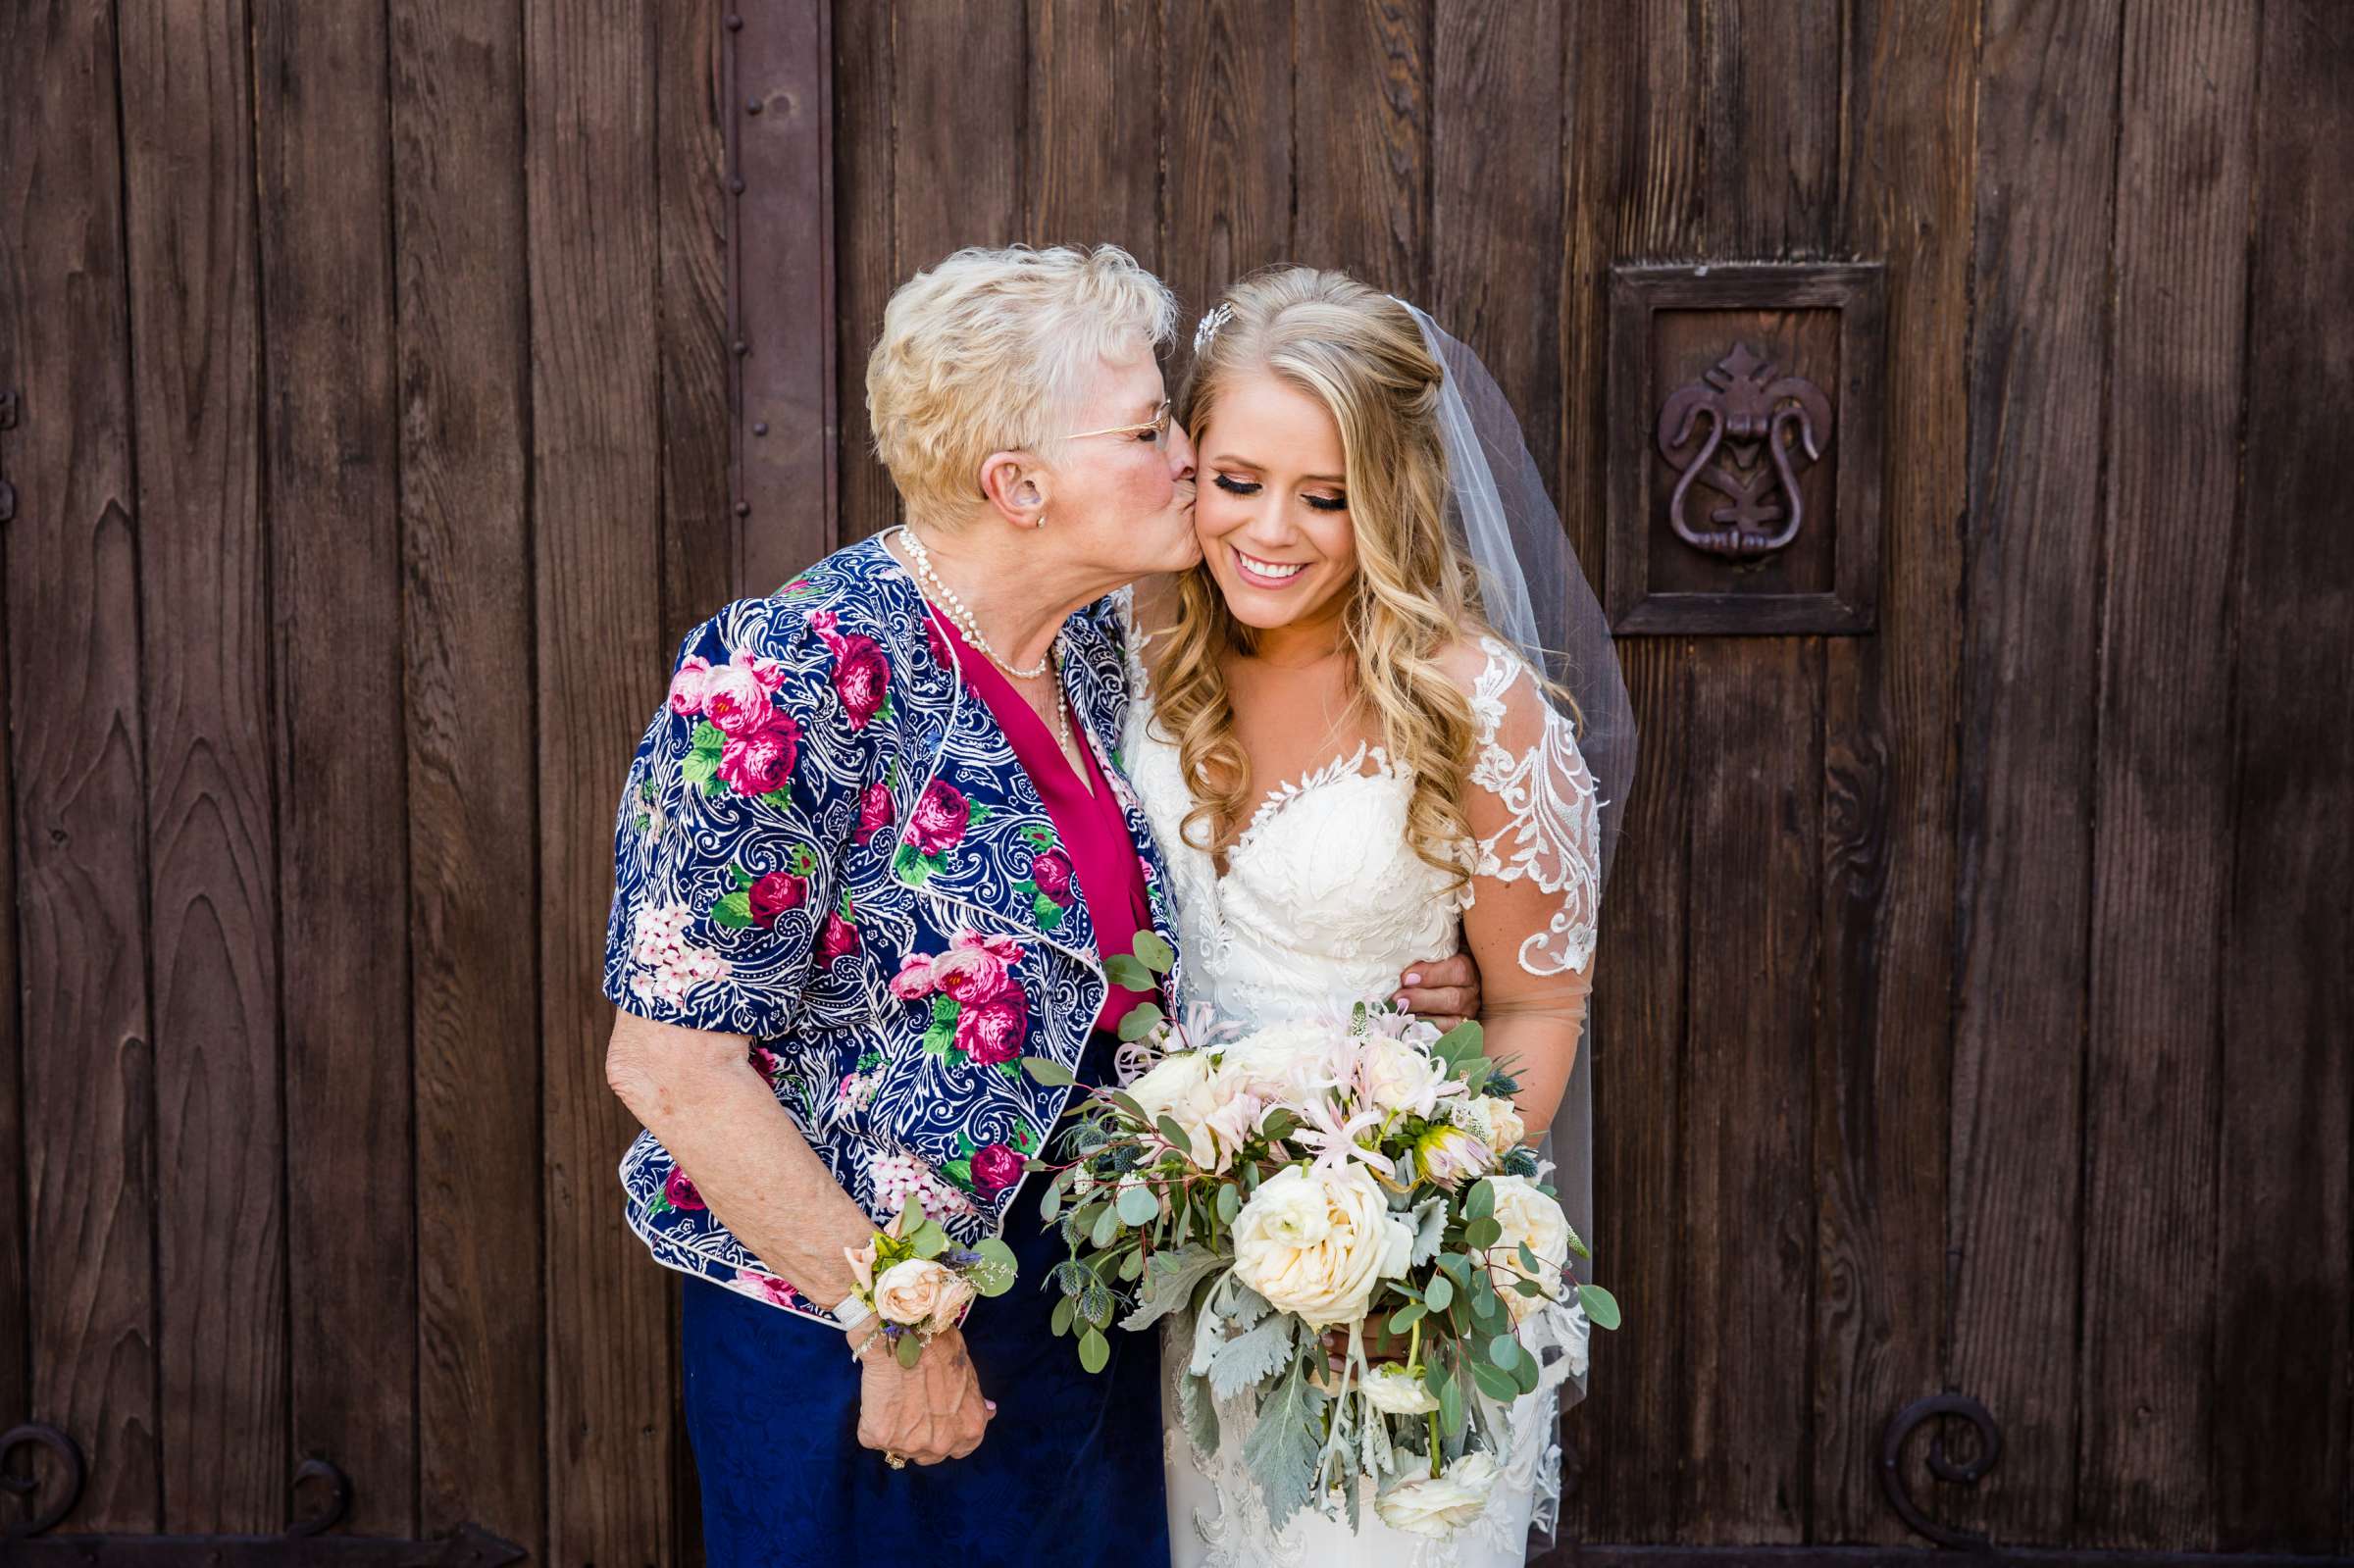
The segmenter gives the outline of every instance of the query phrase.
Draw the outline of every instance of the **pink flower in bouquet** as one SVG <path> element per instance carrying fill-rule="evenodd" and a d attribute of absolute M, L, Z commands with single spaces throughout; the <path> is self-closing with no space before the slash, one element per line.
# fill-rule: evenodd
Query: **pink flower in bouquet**
<path fill-rule="evenodd" d="M 1485 1174 L 1495 1166 L 1495 1155 L 1489 1147 L 1460 1128 L 1441 1125 L 1428 1130 L 1415 1143 L 1416 1169 L 1423 1178 L 1450 1190 Z"/>
<path fill-rule="evenodd" d="M 862 846 L 893 823 L 894 803 L 888 786 L 883 782 L 876 782 L 868 786 L 861 796 L 859 820 L 855 835 L 856 841 Z"/>
<path fill-rule="evenodd" d="M 909 952 L 902 955 L 898 971 L 889 982 L 890 990 L 897 998 L 908 1001 L 917 1000 L 930 995 L 936 987 L 934 960 L 931 955 L 920 952 Z"/>
<path fill-rule="evenodd" d="M 1026 995 L 1015 986 L 999 995 L 981 1001 L 962 1004 L 954 1029 L 954 1044 L 977 1065 L 995 1065 L 1014 1060 L 1026 1035 L 1029 1019 Z"/>
<path fill-rule="evenodd" d="M 708 660 L 698 655 L 689 655 L 682 662 L 669 688 L 667 704 L 674 715 L 692 716 L 703 712 L 705 700 L 705 686 L 711 667 Z"/>
<path fill-rule="evenodd" d="M 975 1151 L 971 1163 L 973 1186 L 985 1197 L 1019 1183 L 1026 1162 L 1020 1153 L 1004 1143 L 993 1143 Z"/>
<path fill-rule="evenodd" d="M 839 959 L 856 950 L 859 944 L 858 928 L 839 912 L 829 913 L 820 934 L 818 944 L 818 958 L 821 966 L 829 966 Z"/>
<path fill-rule="evenodd" d="M 771 927 L 781 913 L 801 907 L 807 900 L 807 880 L 780 870 L 764 874 L 752 884 L 747 895 L 749 916 L 754 925 L 764 928 Z"/>
<path fill-rule="evenodd" d="M 772 792 L 786 784 L 796 757 L 799 729 L 790 717 L 776 713 L 776 723 L 764 730 L 726 740 L 717 771 L 722 780 L 742 793 L 756 795 Z"/>
<path fill-rule="evenodd" d="M 912 810 L 903 839 L 922 853 L 937 855 L 955 847 L 964 836 L 970 817 L 971 807 L 961 792 L 946 783 L 935 780 L 928 784 Z"/>
<path fill-rule="evenodd" d="M 695 1185 L 682 1168 L 674 1167 L 665 1184 L 664 1196 L 672 1208 L 683 1210 L 700 1210 L 706 1207 Z"/>

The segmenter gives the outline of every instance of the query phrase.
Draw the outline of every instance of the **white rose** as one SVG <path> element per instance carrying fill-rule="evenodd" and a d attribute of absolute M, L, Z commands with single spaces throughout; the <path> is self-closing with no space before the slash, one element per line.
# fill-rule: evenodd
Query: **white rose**
<path fill-rule="evenodd" d="M 1263 1100 L 1299 1100 L 1314 1086 L 1314 1080 L 1327 1073 L 1334 1037 L 1330 1030 L 1311 1024 L 1291 1024 L 1265 1029 L 1224 1046 L 1220 1052 L 1220 1071 L 1236 1088 L 1254 1093 Z"/>
<path fill-rule="evenodd" d="M 1219 1138 L 1218 1117 L 1235 1095 L 1233 1086 L 1221 1084 L 1219 1072 L 1205 1052 L 1186 1052 L 1165 1057 L 1127 1088 L 1129 1093 L 1152 1120 L 1166 1113 L 1186 1133 L 1194 1162 L 1204 1169 L 1223 1172 L 1231 1162 L 1234 1142 Z"/>
<path fill-rule="evenodd" d="M 1488 1140 L 1498 1151 L 1508 1150 L 1525 1141 L 1527 1135 L 1526 1123 L 1510 1099 L 1495 1096 L 1484 1096 L 1475 1102 L 1486 1114 L 1493 1134 Z"/>
<path fill-rule="evenodd" d="M 1292 1312 L 1316 1329 L 1361 1319 L 1378 1282 L 1405 1272 L 1414 1236 L 1406 1224 L 1389 1213 L 1381 1187 L 1359 1166 L 1320 1179 L 1294 1165 L 1262 1184 L 1238 1214 L 1233 1232 L 1236 1276 L 1281 1310 Z"/>
<path fill-rule="evenodd" d="M 1422 1050 L 1397 1040 L 1377 1037 L 1364 1040 L 1358 1056 L 1358 1080 L 1363 1098 L 1384 1110 L 1427 1117 L 1435 1110 L 1446 1079 L 1443 1068 Z"/>
<path fill-rule="evenodd" d="M 1558 1202 L 1540 1190 L 1534 1182 L 1518 1176 L 1497 1176 L 1489 1179 L 1495 1193 L 1494 1217 L 1503 1231 L 1499 1240 L 1488 1252 L 1501 1294 L 1515 1325 L 1547 1297 L 1531 1297 L 1510 1287 L 1511 1280 L 1533 1278 L 1551 1297 L 1560 1290 L 1561 1271 L 1568 1256 L 1569 1226 Z M 1532 1277 L 1519 1262 L 1518 1249 L 1524 1242 L 1539 1261 L 1539 1273 Z"/>
<path fill-rule="evenodd" d="M 1439 1409 L 1439 1400 L 1429 1392 L 1420 1379 L 1397 1363 L 1386 1363 L 1372 1368 L 1361 1382 L 1364 1394 L 1375 1409 L 1387 1415 L 1413 1416 L 1426 1414 Z"/>
<path fill-rule="evenodd" d="M 963 1284 L 949 1269 L 934 1260 L 912 1258 L 896 1263 L 876 1278 L 873 1293 L 875 1311 L 886 1320 L 905 1326 L 923 1327 L 931 1323 L 955 1287 Z"/>
<path fill-rule="evenodd" d="M 1436 1478 L 1421 1474 L 1393 1485 L 1376 1499 L 1376 1514 L 1392 1528 L 1433 1539 L 1442 1539 L 1477 1519 L 1485 1510 L 1500 1470 L 1492 1456 L 1482 1450 L 1464 1454 Z"/>

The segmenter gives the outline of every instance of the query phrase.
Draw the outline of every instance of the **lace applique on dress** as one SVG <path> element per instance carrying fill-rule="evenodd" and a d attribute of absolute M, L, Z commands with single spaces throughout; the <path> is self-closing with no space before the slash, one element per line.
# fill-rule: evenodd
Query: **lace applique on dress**
<path fill-rule="evenodd" d="M 1594 780 L 1579 751 L 1569 721 L 1541 701 L 1541 732 L 1516 755 L 1499 740 L 1509 713 L 1505 695 L 1517 681 L 1535 681 L 1525 665 L 1500 642 L 1482 638 L 1488 658 L 1470 698 L 1479 741 L 1470 783 L 1499 800 L 1510 817 L 1505 827 L 1474 843 L 1473 876 L 1508 883 L 1528 879 L 1544 893 L 1561 898 L 1545 931 L 1531 934 L 1519 948 L 1519 962 L 1530 974 L 1549 976 L 1585 968 L 1596 944 L 1601 888 L 1600 814 Z M 1466 907 L 1476 890 L 1466 890 Z"/>

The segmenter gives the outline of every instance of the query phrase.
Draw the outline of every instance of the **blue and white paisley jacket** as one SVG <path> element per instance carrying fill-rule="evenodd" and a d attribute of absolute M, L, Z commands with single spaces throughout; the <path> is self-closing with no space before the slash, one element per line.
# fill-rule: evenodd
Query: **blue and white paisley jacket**
<path fill-rule="evenodd" d="M 1022 1186 L 1021 1155 L 1040 1150 L 1070 1090 L 1035 1083 L 1017 1061 L 1038 1054 L 1076 1071 L 1108 986 L 1087 911 L 1040 796 L 984 701 L 964 683 L 948 644 L 932 630 L 915 582 L 876 537 L 840 549 L 774 595 L 730 604 L 685 638 L 669 694 L 635 755 L 615 829 L 616 885 L 605 955 L 604 991 L 620 1008 L 658 1022 L 751 1037 L 750 1057 L 842 1187 L 880 1224 L 912 1200 L 965 1241 L 998 1232 Z M 642 1131 L 621 1163 L 629 1223 L 659 1261 L 830 1325 L 833 1320 L 751 1254 L 714 1216 L 667 1150 Z M 1128 696 L 1118 619 L 1108 598 L 1072 617 L 1066 627 L 1066 684 L 1085 733 L 1112 781 L 1145 871 L 1155 931 L 1175 945 L 1165 869 L 1115 753 Z"/>

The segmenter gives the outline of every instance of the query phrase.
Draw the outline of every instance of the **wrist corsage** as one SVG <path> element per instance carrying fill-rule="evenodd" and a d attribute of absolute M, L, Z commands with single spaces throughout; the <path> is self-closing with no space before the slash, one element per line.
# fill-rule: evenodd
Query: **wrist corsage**
<path fill-rule="evenodd" d="M 918 1210 L 911 1204 L 863 1247 L 844 1249 L 856 1283 L 847 1302 L 835 1310 L 855 1336 L 861 1324 L 868 1331 L 857 1338 L 854 1353 L 862 1352 L 878 1334 L 888 1342 L 901 1367 L 915 1367 L 925 1347 L 937 1334 L 959 1325 L 974 1298 L 1001 1295 L 1013 1284 L 1017 1270 L 1011 1249 L 999 1238 L 986 1238 L 971 1248 L 958 1247 L 935 1220 L 914 1218 Z"/>

